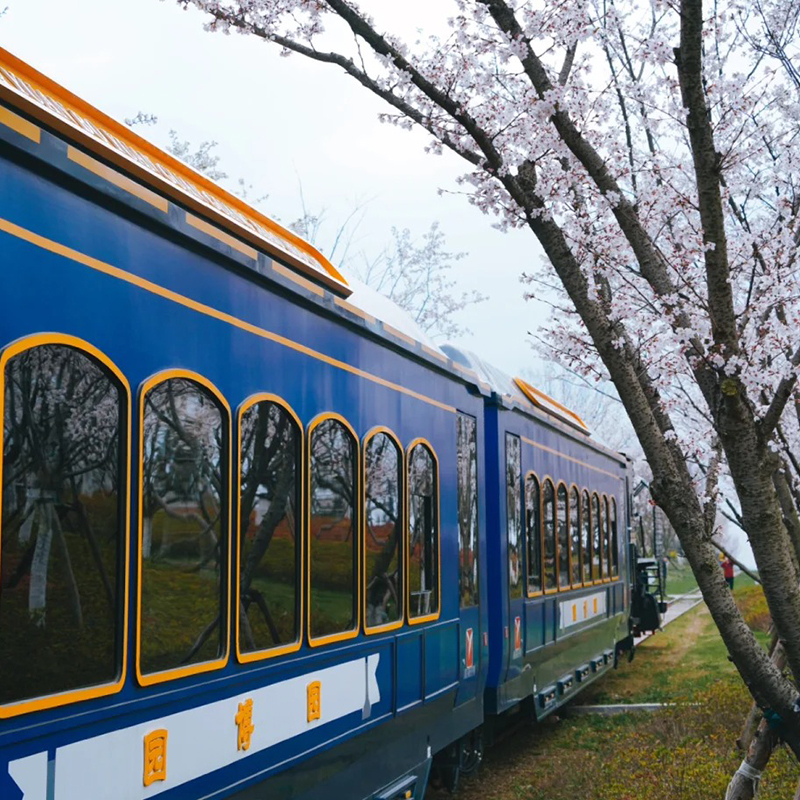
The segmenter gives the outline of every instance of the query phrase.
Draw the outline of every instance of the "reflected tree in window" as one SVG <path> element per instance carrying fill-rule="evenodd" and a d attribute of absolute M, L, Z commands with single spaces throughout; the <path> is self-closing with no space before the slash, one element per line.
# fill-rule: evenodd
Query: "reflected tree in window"
<path fill-rule="evenodd" d="M 509 595 L 512 599 L 522 597 L 523 592 L 522 527 L 521 445 L 519 437 L 506 433 L 506 510 L 508 566 Z"/>
<path fill-rule="evenodd" d="M 556 536 L 556 523 L 555 490 L 551 481 L 548 479 L 544 481 L 543 500 L 544 522 L 544 560 L 545 590 L 557 589 Z"/>
<path fill-rule="evenodd" d="M 459 414 L 457 420 L 457 464 L 459 543 L 460 606 L 464 608 L 479 605 L 478 569 L 478 486 L 477 427 L 475 418 L 464 414 Z"/>
<path fill-rule="evenodd" d="M 610 507 L 611 535 L 611 573 L 612 577 L 619 577 L 619 542 L 617 522 L 617 512 L 616 501 L 612 497 Z"/>
<path fill-rule="evenodd" d="M 570 491 L 569 496 L 569 521 L 571 556 L 571 575 L 572 585 L 576 586 L 580 584 L 582 579 L 581 564 L 581 536 L 579 514 L 579 494 L 577 488 L 573 487 Z"/>
<path fill-rule="evenodd" d="M 309 552 L 310 574 L 310 635 L 315 638 L 354 630 L 356 623 L 356 562 L 357 554 L 354 521 L 356 481 L 357 445 L 353 436 L 346 426 L 336 419 L 324 419 L 312 429 L 310 436 L 310 489 L 311 495 Z"/>
<path fill-rule="evenodd" d="M 559 587 L 570 587 L 570 549 L 567 490 L 564 484 L 559 484 L 557 492 L 557 515 Z"/>
<path fill-rule="evenodd" d="M 604 575 L 607 578 L 611 576 L 610 543 L 611 534 L 610 529 L 609 503 L 607 496 L 604 495 L 602 499 L 603 538 L 602 555 Z"/>
<path fill-rule="evenodd" d="M 224 456 L 228 447 L 227 422 L 218 401 L 205 386 L 188 378 L 169 378 L 149 389 L 143 397 L 142 501 L 141 654 L 140 667 L 143 673 L 152 673 L 219 658 L 224 650 L 225 625 L 220 625 L 222 605 L 222 567 L 227 557 L 227 526 L 225 500 L 227 493 L 227 467 Z"/>
<path fill-rule="evenodd" d="M 409 573 L 410 616 L 419 617 L 437 613 L 439 609 L 439 532 L 438 509 L 438 476 L 433 455 L 425 444 L 418 444 L 411 450 L 408 461 L 409 489 L 409 550 L 410 554 Z"/>
<path fill-rule="evenodd" d="M 78 349 L 57 343 L 30 347 L 7 360 L 4 374 L 3 462 L 0 597 L 0 704 L 114 681 L 120 670 L 124 576 L 122 566 L 125 543 L 125 473 L 126 396 L 117 378 L 101 363 Z"/>
<path fill-rule="evenodd" d="M 532 472 L 526 477 L 525 492 L 527 529 L 526 531 L 527 541 L 528 593 L 542 592 L 542 536 L 541 513 L 541 497 L 539 481 Z"/>
<path fill-rule="evenodd" d="M 299 460 L 301 441 L 300 429 L 291 414 L 278 403 L 262 400 L 250 406 L 241 416 L 241 483 L 239 533 L 239 590 L 240 616 L 239 645 L 242 652 L 258 651 L 297 641 L 299 636 L 300 570 Z"/>
<path fill-rule="evenodd" d="M 592 565 L 593 561 L 592 540 L 591 512 L 590 505 L 590 497 L 588 491 L 584 490 L 582 494 L 582 511 L 581 515 L 582 525 L 583 561 L 583 579 L 584 583 L 590 583 L 592 580 Z"/>
<path fill-rule="evenodd" d="M 395 441 L 387 433 L 379 432 L 370 438 L 364 450 L 366 487 L 365 496 L 365 536 L 364 553 L 366 565 L 366 623 L 369 628 L 387 625 L 402 619 L 403 612 L 402 591 L 402 494 L 401 490 L 402 468 L 401 452 Z"/>
<path fill-rule="evenodd" d="M 594 580 L 601 579 L 603 574 L 602 557 L 602 523 L 599 499 L 597 494 L 592 494 L 592 524 L 593 528 L 592 547 L 592 576 Z"/>

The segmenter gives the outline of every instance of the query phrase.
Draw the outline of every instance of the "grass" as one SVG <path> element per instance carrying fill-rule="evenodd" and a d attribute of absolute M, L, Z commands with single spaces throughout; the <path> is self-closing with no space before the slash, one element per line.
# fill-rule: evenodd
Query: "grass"
<path fill-rule="evenodd" d="M 672 597 L 689 592 L 697 587 L 697 582 L 688 564 L 677 566 L 670 563 L 667 571 L 666 594 Z"/>
<path fill-rule="evenodd" d="M 633 663 L 621 663 L 619 668 L 588 688 L 580 697 L 580 703 L 636 702 L 669 702 L 677 705 L 652 713 L 626 714 L 608 718 L 596 716 L 552 718 L 538 725 L 525 725 L 488 751 L 482 772 L 461 786 L 459 800 L 722 800 L 729 779 L 743 758 L 734 745 L 751 703 L 706 609 L 702 604 L 639 646 Z M 793 796 L 798 781 L 797 762 L 783 748 L 774 755 L 762 780 L 759 800 L 775 800 Z M 760 588 L 737 581 L 736 597 L 747 621 L 764 641 L 769 620 Z M 430 794 L 431 799 L 445 795 Z"/>

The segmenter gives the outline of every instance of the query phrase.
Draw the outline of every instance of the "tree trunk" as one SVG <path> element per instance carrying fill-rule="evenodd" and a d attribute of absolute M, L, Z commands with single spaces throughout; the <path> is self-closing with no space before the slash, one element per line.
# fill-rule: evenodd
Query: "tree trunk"
<path fill-rule="evenodd" d="M 778 741 L 778 736 L 770 728 L 766 720 L 762 720 L 748 750 L 746 757 L 733 777 L 729 785 L 724 800 L 752 800 L 757 796 L 760 777 L 768 762 L 772 752 Z"/>
<path fill-rule="evenodd" d="M 148 516 L 145 516 L 142 522 L 142 559 L 148 559 L 151 557 L 152 545 L 152 517 Z"/>
<path fill-rule="evenodd" d="M 44 627 L 46 622 L 47 583 L 51 548 L 53 537 L 53 528 L 50 516 L 52 512 L 52 504 L 48 502 L 41 505 L 37 513 L 37 535 L 35 548 L 31 564 L 29 591 L 29 614 L 33 622 L 39 627 Z"/>

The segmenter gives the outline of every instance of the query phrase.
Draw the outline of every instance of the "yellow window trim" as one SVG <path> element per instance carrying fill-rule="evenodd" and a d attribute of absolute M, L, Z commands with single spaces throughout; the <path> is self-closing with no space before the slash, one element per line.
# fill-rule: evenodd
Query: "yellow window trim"
<path fill-rule="evenodd" d="M 542 483 L 534 470 L 529 470 L 526 474 L 523 483 L 523 504 L 525 508 L 526 518 L 524 528 L 525 550 L 525 559 L 526 597 L 531 598 L 538 597 L 544 594 L 543 586 L 544 582 L 543 534 L 543 500 Z M 529 591 L 528 574 L 529 567 L 528 556 L 528 530 L 527 517 L 528 513 L 527 500 L 527 486 L 528 480 L 531 476 L 535 479 L 537 486 L 540 528 L 539 532 L 540 580 L 542 588 L 533 592 Z"/>
<path fill-rule="evenodd" d="M 406 449 L 406 469 L 410 463 L 410 455 L 414 448 L 421 445 L 427 449 L 433 459 L 435 470 L 436 514 L 437 562 L 438 593 L 437 597 L 438 603 L 436 612 L 422 616 L 411 616 L 410 591 L 410 579 L 406 581 L 406 618 L 409 625 L 415 625 L 438 620 L 441 615 L 442 602 L 441 587 L 441 575 L 442 571 L 441 554 L 441 509 L 439 463 L 438 457 L 431 443 L 426 438 L 418 437 L 410 442 Z M 408 476 L 405 475 L 405 500 L 406 516 L 405 525 L 406 555 L 406 564 L 410 566 L 410 533 L 408 529 L 410 514 L 410 496 Z"/>
<path fill-rule="evenodd" d="M 386 435 L 395 443 L 399 457 L 400 473 L 400 506 L 405 509 L 403 501 L 405 494 L 405 454 L 400 440 L 387 426 L 375 426 L 365 435 L 362 442 L 361 451 L 364 455 L 362 459 L 362 474 L 361 478 L 362 492 L 362 504 L 361 523 L 363 561 L 362 580 L 362 612 L 364 624 L 364 633 L 369 636 L 388 632 L 401 628 L 405 621 L 406 565 L 404 557 L 406 552 L 405 533 L 406 527 L 404 518 L 400 520 L 400 529 L 399 534 L 401 538 L 399 553 L 400 557 L 400 593 L 399 598 L 401 605 L 399 619 L 382 625 L 369 627 L 367 623 L 367 566 L 366 547 L 367 525 L 366 502 L 366 452 L 368 444 L 377 434 L 382 433 Z"/>
<path fill-rule="evenodd" d="M 577 528 L 578 538 L 578 555 L 579 573 L 582 577 L 583 561 L 583 548 L 581 522 L 581 514 L 580 489 L 575 483 L 571 483 L 568 488 L 568 518 L 571 526 L 571 520 L 569 513 L 570 506 L 573 493 L 577 494 L 578 504 Z M 571 569 L 570 574 L 571 588 L 579 588 L 582 584 L 582 580 L 573 581 L 573 573 Z M 572 540 L 570 535 L 570 555 L 572 552 Z M 571 531 L 571 527 L 567 529 Z M 575 565 L 571 563 L 571 567 Z"/>
<path fill-rule="evenodd" d="M 540 483 L 541 525 L 542 580 L 543 590 L 544 594 L 552 594 L 558 592 L 558 547 L 557 524 L 557 498 L 556 483 L 549 474 L 545 474 Z M 554 579 L 555 577 L 556 588 L 546 589 L 547 575 L 545 568 L 545 539 L 546 535 L 545 506 L 545 485 L 549 482 L 553 489 L 553 516 L 554 526 L 553 530 L 554 540 L 554 547 L 556 555 L 555 572 Z"/>
<path fill-rule="evenodd" d="M 308 645 L 312 648 L 352 639 L 359 634 L 361 622 L 360 618 L 361 604 L 359 575 L 361 571 L 361 547 L 358 520 L 354 520 L 353 531 L 354 542 L 356 549 L 356 562 L 354 566 L 355 614 L 354 627 L 345 631 L 312 638 L 311 629 L 311 456 L 312 436 L 314 429 L 327 420 L 334 420 L 342 424 L 350 433 L 355 452 L 354 479 L 358 483 L 360 475 L 360 459 L 359 438 L 351 424 L 340 413 L 324 412 L 315 417 L 308 425 L 306 437 L 306 511 L 307 565 L 306 588 L 308 597 L 307 610 L 307 627 Z M 361 497 L 360 488 L 357 484 L 354 488 L 354 498 Z M 353 515 L 360 515 L 361 511 L 357 506 L 357 500 L 353 505 Z"/>
<path fill-rule="evenodd" d="M 106 367 L 117 379 L 124 392 L 126 407 L 124 450 L 119 453 L 124 459 L 124 551 L 124 574 L 121 600 L 123 604 L 122 655 L 119 676 L 116 681 L 87 688 L 68 691 L 0 706 L 0 719 L 11 718 L 19 715 L 111 695 L 117 693 L 122 689 L 127 676 L 130 550 L 130 476 L 132 393 L 126 377 L 109 357 L 85 340 L 70 335 L 55 333 L 33 335 L 19 339 L 7 346 L 0 357 L 0 420 L 4 420 L 5 380 L 5 369 L 9 360 L 20 353 L 41 345 L 62 345 L 72 347 L 91 356 Z M 0 457 L 0 487 L 2 483 L 3 459 Z M 2 492 L 0 492 L 0 519 L 2 519 Z M 0 445 L 4 435 L 0 430 Z M 2 529 L 0 529 L 0 546 L 2 537 Z"/>
<path fill-rule="evenodd" d="M 299 601 L 299 617 L 297 623 L 298 636 L 294 642 L 253 651 L 242 652 L 241 648 L 240 633 L 241 603 L 239 599 L 241 584 L 241 567 L 239 526 L 236 531 L 235 576 L 235 642 L 237 661 L 244 664 L 260 661 L 297 651 L 301 648 L 304 632 L 304 604 L 303 579 L 304 547 L 303 524 L 303 505 L 301 501 L 299 511 L 299 526 L 296 522 L 296 530 L 300 531 L 296 538 L 299 548 L 299 568 L 297 572 Z M 277 395 L 265 392 L 249 396 L 239 407 L 237 414 L 237 463 L 236 520 L 240 527 L 242 473 L 241 469 L 242 457 L 242 422 L 244 414 L 253 406 L 262 402 L 274 403 L 288 413 L 297 426 L 300 438 L 300 460 L 296 470 L 300 483 L 300 497 L 303 498 L 303 484 L 305 473 L 302 462 L 305 451 L 304 442 L 304 429 L 300 419 L 288 403 Z"/>
<path fill-rule="evenodd" d="M 343 371 L 451 413 L 456 413 L 456 408 L 403 386 L 331 357 L 304 345 L 227 313 L 192 299 L 128 272 L 35 233 L 4 219 L 0 218 L 0 230 L 10 235 L 96 271 L 135 286 L 147 292 L 277 344 Z"/>
<path fill-rule="evenodd" d="M 221 669 L 226 666 L 230 657 L 229 634 L 225 638 L 223 655 L 214 660 L 152 673 L 143 673 L 141 669 L 141 657 L 142 633 L 141 628 L 142 606 L 142 566 L 144 461 L 142 456 L 144 448 L 144 423 L 145 403 L 148 392 L 165 381 L 175 378 L 185 379 L 196 383 L 208 390 L 218 403 L 227 422 L 227 448 L 222 451 L 227 460 L 226 488 L 221 499 L 227 506 L 227 554 L 225 562 L 220 566 L 222 581 L 230 578 L 231 546 L 231 448 L 231 409 L 226 399 L 213 383 L 198 373 L 182 369 L 169 369 L 157 373 L 142 383 L 139 390 L 138 495 L 137 578 L 136 631 L 136 672 L 137 680 L 141 686 L 148 686 Z M 228 586 L 220 611 L 220 625 L 230 622 L 230 589 Z"/>

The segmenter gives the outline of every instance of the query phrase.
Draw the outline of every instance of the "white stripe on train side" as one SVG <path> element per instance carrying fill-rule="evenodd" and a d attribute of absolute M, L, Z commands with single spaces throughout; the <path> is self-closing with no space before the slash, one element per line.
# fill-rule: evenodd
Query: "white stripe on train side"
<path fill-rule="evenodd" d="M 56 750 L 51 793 L 48 797 L 48 759 L 45 751 L 9 763 L 9 773 L 23 793 L 24 800 L 145 800 L 316 728 L 360 710 L 363 720 L 371 715 L 372 706 L 381 699 L 376 675 L 380 654 L 369 656 L 289 679 L 240 695 L 63 746 Z M 165 779 L 144 785 L 146 737 L 159 730 L 167 731 Z M 252 700 L 252 731 L 248 749 L 239 749 L 240 724 L 236 722 L 241 706 Z M 309 687 L 319 682 L 318 705 L 312 711 Z"/>
<path fill-rule="evenodd" d="M 606 612 L 606 592 L 602 591 L 575 599 L 560 601 L 559 605 L 560 613 L 559 626 L 562 630 L 596 617 L 604 616 Z"/>

